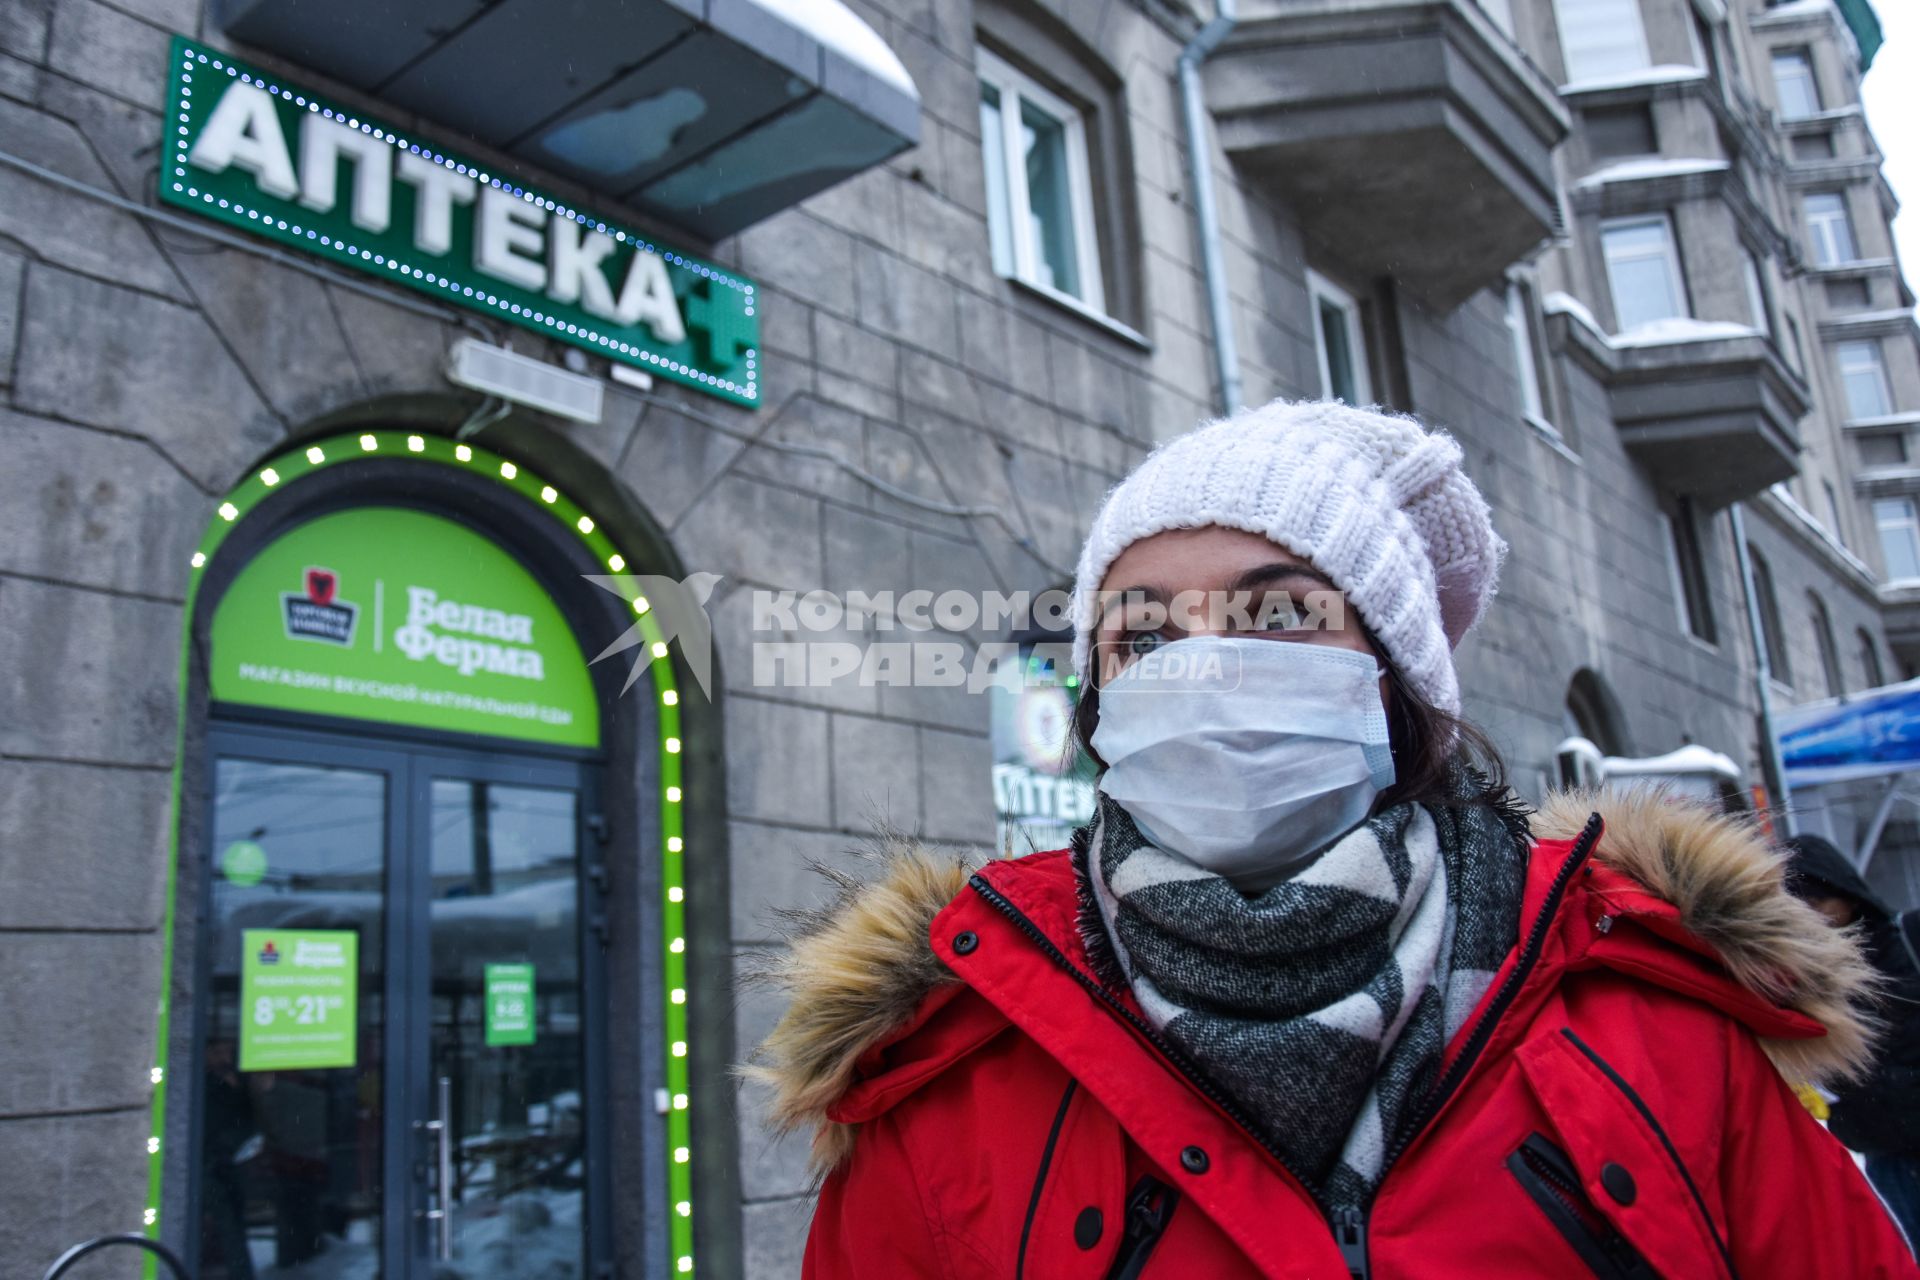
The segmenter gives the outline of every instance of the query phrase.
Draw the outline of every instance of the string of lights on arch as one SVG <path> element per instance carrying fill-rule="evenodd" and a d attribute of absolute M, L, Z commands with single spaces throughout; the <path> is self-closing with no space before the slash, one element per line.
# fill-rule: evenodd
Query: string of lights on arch
<path fill-rule="evenodd" d="M 662 964 L 666 1055 L 669 1244 L 675 1275 L 693 1271 L 689 1034 L 680 699 L 666 644 L 648 600 L 631 587 L 622 594 L 637 618 L 646 649 L 657 707 L 660 834 Z M 436 435 L 389 431 L 344 434 L 302 445 L 269 461 L 226 495 L 193 555 L 184 614 L 190 628 L 203 570 L 233 529 L 258 503 L 283 486 L 332 465 L 375 456 L 410 459 L 462 469 L 505 486 L 565 525 L 610 575 L 628 573 L 629 560 L 584 508 L 525 466 L 479 447 Z M 170 1016 L 170 976 L 164 976 L 159 1002 L 147 1149 L 149 1164 L 144 1224 L 149 1236 L 159 1236 Z M 172 815 L 162 973 L 171 976 L 180 848 L 179 821 L 187 704 L 183 696 L 172 781 Z M 181 690 L 187 689 L 189 645 L 182 644 Z"/>

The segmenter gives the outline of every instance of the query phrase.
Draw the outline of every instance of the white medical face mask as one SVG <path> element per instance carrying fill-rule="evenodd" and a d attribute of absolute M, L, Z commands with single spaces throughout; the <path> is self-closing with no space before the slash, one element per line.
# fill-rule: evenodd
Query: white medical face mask
<path fill-rule="evenodd" d="M 1099 787 L 1129 813 L 1145 838 L 1254 893 L 1276 884 L 1366 818 L 1377 796 L 1396 778 L 1378 682 L 1381 670 L 1372 656 L 1341 648 L 1245 636 L 1201 636 L 1174 641 L 1144 655 L 1099 690 L 1099 720 L 1091 745 L 1108 765 Z"/>

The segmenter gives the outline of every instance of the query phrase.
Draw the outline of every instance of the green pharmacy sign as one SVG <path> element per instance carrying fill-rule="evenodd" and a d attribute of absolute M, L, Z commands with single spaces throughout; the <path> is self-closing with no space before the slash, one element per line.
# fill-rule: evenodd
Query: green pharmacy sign
<path fill-rule="evenodd" d="M 570 627 L 543 588 L 513 557 L 489 539 L 448 519 L 402 508 L 361 507 L 316 518 L 281 536 L 251 560 L 220 599 L 212 623 L 211 693 L 215 701 L 580 747 L 595 747 L 599 740 L 598 707 L 586 662 Z"/>
<path fill-rule="evenodd" d="M 535 970 L 530 963 L 484 965 L 485 1008 L 484 1021 L 484 1043 L 489 1046 L 531 1045 L 536 1039 L 534 1014 Z"/>
<path fill-rule="evenodd" d="M 159 197 L 167 202 L 316 255 L 741 404 L 759 403 L 757 292 L 752 282 L 506 177 L 455 153 L 178 36 L 172 41 L 170 135 L 159 171 Z"/>
<path fill-rule="evenodd" d="M 358 980 L 357 933 L 345 930 L 263 930 L 242 931 L 239 1068 L 242 1072 L 342 1068 L 355 1066 Z"/>

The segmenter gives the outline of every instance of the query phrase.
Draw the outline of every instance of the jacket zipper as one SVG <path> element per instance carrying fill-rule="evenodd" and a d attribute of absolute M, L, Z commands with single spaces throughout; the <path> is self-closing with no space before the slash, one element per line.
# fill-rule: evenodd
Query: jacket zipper
<path fill-rule="evenodd" d="M 1125 1209 L 1125 1227 L 1122 1242 L 1105 1280 L 1138 1280 L 1150 1255 L 1164 1233 L 1180 1198 L 1180 1192 L 1174 1187 L 1148 1174 L 1141 1178 L 1130 1192 Z"/>
<path fill-rule="evenodd" d="M 1522 947 L 1515 966 L 1471 1032 L 1464 1049 L 1416 1113 L 1417 1118 L 1389 1150 L 1382 1167 L 1387 1169 L 1427 1127 L 1465 1080 L 1491 1038 L 1493 1030 L 1522 987 L 1538 959 L 1548 931 L 1574 874 L 1588 857 L 1604 826 L 1598 812 L 1592 814 L 1550 885 L 1548 893 Z"/>
<path fill-rule="evenodd" d="M 969 879 L 970 887 L 1023 932 L 1046 955 L 1140 1035 L 1169 1061 L 1189 1084 L 1233 1119 L 1254 1141 L 1302 1185 L 1325 1217 L 1332 1211 L 1273 1145 L 1262 1137 L 1243 1108 L 1204 1076 L 1179 1048 L 1165 1041 L 1151 1025 L 1131 1012 L 1101 984 L 1074 965 L 1048 936 L 977 873 Z"/>
<path fill-rule="evenodd" d="M 1045 933 L 978 873 L 970 877 L 969 886 L 1018 928 L 1057 965 L 1155 1048 L 1195 1089 L 1230 1117 L 1299 1184 L 1330 1224 L 1352 1280 L 1368 1280 L 1367 1217 L 1365 1209 L 1329 1206 L 1273 1145 L 1264 1139 L 1240 1105 L 1220 1091 L 1178 1048 L 1163 1040 L 1152 1026 L 1126 1008 L 1105 987 L 1075 966 Z M 1473 1067 L 1499 1020 L 1532 970 L 1568 883 L 1588 856 L 1603 827 L 1599 813 L 1592 814 L 1555 877 L 1512 971 L 1471 1033 L 1467 1045 L 1418 1113 L 1418 1122 L 1408 1128 L 1387 1155 L 1382 1167 L 1388 1168 L 1432 1120 Z"/>
<path fill-rule="evenodd" d="M 1644 1260 L 1620 1232 L 1594 1208 L 1565 1154 L 1540 1134 L 1534 1133 L 1508 1158 L 1507 1165 L 1528 1195 L 1537 1202 L 1552 1224 L 1595 1275 L 1605 1280 L 1639 1280 L 1652 1275 Z M 1592 1221 L 1600 1217 L 1604 1227 L 1596 1228 Z"/>
<path fill-rule="evenodd" d="M 1368 1280 L 1370 1273 L 1367 1255 L 1366 1214 L 1364 1210 L 1356 1207 L 1344 1207 L 1335 1211 L 1332 1221 L 1334 1236 L 1351 1280 Z"/>

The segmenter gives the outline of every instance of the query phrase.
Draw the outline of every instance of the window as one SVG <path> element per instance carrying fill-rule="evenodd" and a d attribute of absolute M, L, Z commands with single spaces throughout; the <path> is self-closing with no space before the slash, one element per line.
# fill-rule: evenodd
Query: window
<path fill-rule="evenodd" d="M 1616 220 L 1602 224 L 1602 245 L 1614 307 L 1617 331 L 1623 332 L 1653 322 L 1687 315 L 1679 261 L 1669 220 L 1664 216 Z"/>
<path fill-rule="evenodd" d="M 1914 500 L 1909 497 L 1876 500 L 1872 506 L 1886 564 L 1886 575 L 1889 582 L 1920 578 L 1920 521 L 1916 517 Z"/>
<path fill-rule="evenodd" d="M 993 265 L 998 273 L 1099 310 L 1105 309 L 1097 244 L 1093 228 L 1093 205 L 1084 126 L 1080 113 L 993 54 L 980 51 L 980 111 Z"/>
<path fill-rule="evenodd" d="M 1769 564 L 1750 542 L 1748 546 L 1755 600 L 1759 610 L 1766 655 L 1772 678 L 1784 684 L 1791 684 L 1791 673 L 1783 638 L 1781 619 Z"/>
<path fill-rule="evenodd" d="M 1844 341 L 1836 345 L 1836 356 L 1849 418 L 1855 420 L 1883 417 L 1892 412 L 1891 395 L 1886 376 L 1880 343 L 1874 339 Z"/>
<path fill-rule="evenodd" d="M 1547 423 L 1547 414 L 1539 353 L 1536 346 L 1533 319 L 1532 290 L 1521 281 L 1509 281 L 1506 290 L 1506 323 L 1514 354 L 1523 414 L 1532 421 L 1543 424 Z"/>
<path fill-rule="evenodd" d="M 1843 694 L 1845 690 L 1829 613 L 1824 603 L 1817 594 L 1810 592 L 1808 596 L 1817 650 L 1820 658 L 1827 695 L 1833 698 Z"/>
<path fill-rule="evenodd" d="M 1645 69 L 1650 64 L 1638 0 L 1557 0 L 1558 21 L 1568 80 L 1574 82 L 1615 76 Z"/>
<path fill-rule="evenodd" d="M 1772 57 L 1772 67 L 1781 119 L 1789 120 L 1800 119 L 1819 113 L 1821 105 L 1810 59 L 1805 50 L 1776 51 Z"/>
<path fill-rule="evenodd" d="M 1716 642 L 1716 631 L 1697 516 L 1690 501 L 1682 498 L 1673 514 L 1661 513 L 1661 519 L 1665 527 L 1670 575 L 1680 623 L 1687 632 L 1710 644 Z"/>
<path fill-rule="evenodd" d="M 1806 357 L 1799 324 L 1796 318 L 1787 314 L 1784 318 L 1789 340 L 1789 353 L 1792 360 L 1794 369 L 1804 377 L 1806 373 Z"/>
<path fill-rule="evenodd" d="M 1772 338 L 1774 331 L 1761 266 L 1754 254 L 1743 247 L 1742 252 L 1743 279 L 1752 323 L 1755 328 Z"/>
<path fill-rule="evenodd" d="M 1313 317 L 1321 395 L 1355 405 L 1367 404 L 1372 397 L 1368 372 L 1368 360 L 1359 304 L 1353 296 L 1310 269 L 1307 274 Z"/>
<path fill-rule="evenodd" d="M 1807 195 L 1804 206 L 1809 238 L 1816 264 L 1820 266 L 1831 266 L 1857 259 L 1857 247 L 1843 194 L 1836 192 L 1823 192 Z"/>
<path fill-rule="evenodd" d="M 1863 628 L 1857 631 L 1856 637 L 1865 689 L 1877 688 L 1885 683 L 1884 674 L 1877 646 L 1870 633 Z"/>
<path fill-rule="evenodd" d="M 1835 487 L 1831 481 L 1823 480 L 1823 487 L 1827 505 L 1831 531 L 1844 547 L 1847 543 L 1840 507 Z"/>

